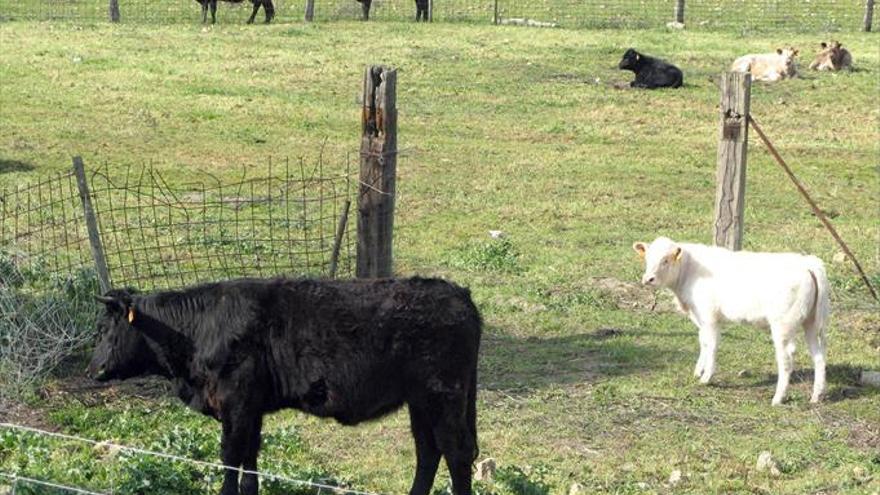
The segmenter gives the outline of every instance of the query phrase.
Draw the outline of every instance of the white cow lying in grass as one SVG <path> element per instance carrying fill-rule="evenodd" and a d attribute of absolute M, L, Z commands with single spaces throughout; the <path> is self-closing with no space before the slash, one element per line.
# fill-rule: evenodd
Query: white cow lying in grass
<path fill-rule="evenodd" d="M 716 352 L 719 339 L 719 324 L 726 321 L 754 323 L 770 327 L 775 348 L 778 368 L 778 381 L 772 404 L 779 405 L 784 400 L 793 366 L 793 356 L 798 329 L 803 325 L 815 369 L 811 402 L 819 402 L 825 388 L 825 329 L 830 311 L 829 288 L 823 263 L 819 258 L 791 253 L 776 253 L 734 252 L 723 248 L 675 242 L 663 236 L 648 245 L 639 241 L 632 246 L 645 259 L 646 269 L 642 280 L 644 284 L 671 289 L 680 308 L 699 329 L 700 353 L 694 372 L 702 383 L 708 383 L 716 369 Z"/>
<path fill-rule="evenodd" d="M 751 73 L 753 79 L 757 81 L 776 81 L 797 76 L 797 69 L 794 58 L 798 55 L 799 51 L 793 47 L 777 49 L 776 53 L 747 55 L 737 58 L 731 66 L 731 71 L 738 72 L 747 72 Z"/>

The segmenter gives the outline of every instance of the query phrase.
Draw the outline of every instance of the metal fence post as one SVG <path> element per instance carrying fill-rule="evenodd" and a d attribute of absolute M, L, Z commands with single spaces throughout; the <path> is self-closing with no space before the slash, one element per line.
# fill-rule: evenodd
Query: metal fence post
<path fill-rule="evenodd" d="M 494 0 L 493 22 L 493 24 L 498 25 L 500 21 L 499 16 L 499 0 Z"/>
<path fill-rule="evenodd" d="M 105 293 L 111 289 L 110 279 L 96 218 L 92 204 L 85 173 L 83 161 L 80 156 L 73 157 L 73 166 L 81 199 L 83 204 L 84 216 L 88 233 L 91 252 L 93 257 L 101 291 Z"/>
<path fill-rule="evenodd" d="M 357 263 L 356 276 L 362 278 L 387 277 L 392 275 L 392 248 L 396 182 L 397 136 L 396 85 L 396 70 L 382 66 L 368 66 L 365 71 L 363 89 L 362 130 L 360 153 L 360 181 L 358 199 Z"/>
<path fill-rule="evenodd" d="M 307 22 L 312 22 L 314 17 L 314 0 L 307 0 L 306 3 L 304 20 Z"/>
<path fill-rule="evenodd" d="M 746 160 L 748 141 L 748 122 L 750 103 L 751 74 L 739 72 L 730 72 L 722 75 L 720 115 L 720 132 L 718 152 L 714 231 L 714 239 L 715 245 L 738 251 L 742 246 L 743 222 L 746 170 Z"/>
<path fill-rule="evenodd" d="M 866 32 L 870 32 L 872 29 L 872 23 L 874 7 L 874 0 L 866 0 L 865 12 L 863 30 Z"/>

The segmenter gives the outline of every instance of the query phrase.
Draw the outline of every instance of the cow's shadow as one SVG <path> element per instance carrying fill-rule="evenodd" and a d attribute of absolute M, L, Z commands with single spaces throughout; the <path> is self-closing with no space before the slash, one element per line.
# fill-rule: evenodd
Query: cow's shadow
<path fill-rule="evenodd" d="M 0 158 L 0 174 L 4 173 L 17 172 L 21 172 L 30 171 L 34 169 L 33 165 L 27 162 L 12 159 Z"/>
<path fill-rule="evenodd" d="M 844 365 L 827 365 L 826 370 L 826 377 L 827 389 L 823 402 L 836 402 L 880 395 L 880 388 L 866 386 L 859 383 L 861 368 L 846 364 Z M 713 386 L 724 388 L 757 388 L 761 387 L 774 388 L 777 382 L 777 374 L 762 375 L 759 379 L 743 384 L 714 384 Z M 815 370 L 811 367 L 797 368 L 792 372 L 791 384 L 806 383 L 812 384 Z"/>
<path fill-rule="evenodd" d="M 638 344 L 641 331 L 604 328 L 566 336 L 516 338 L 496 328 L 488 328 L 484 333 L 481 345 L 479 388 L 513 394 L 524 394 L 536 389 L 575 383 L 593 382 L 605 378 L 630 374 L 645 373 L 665 366 L 670 359 L 669 352 L 680 352 L 673 349 L 660 350 L 653 346 Z"/>

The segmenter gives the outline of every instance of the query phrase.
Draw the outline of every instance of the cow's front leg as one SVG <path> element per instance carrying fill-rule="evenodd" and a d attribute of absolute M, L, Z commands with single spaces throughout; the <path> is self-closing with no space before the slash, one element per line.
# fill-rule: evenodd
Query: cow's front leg
<path fill-rule="evenodd" d="M 216 23 L 217 0 L 210 0 L 210 8 L 212 21 L 212 25 Z"/>
<path fill-rule="evenodd" d="M 255 415 L 236 408 L 230 408 L 222 413 L 222 437 L 221 441 L 222 461 L 225 466 L 236 469 L 226 469 L 220 495 L 256 495 L 258 485 L 255 474 L 243 475 L 241 479 L 242 491 L 239 492 L 239 468 L 255 470 L 256 466 L 256 454 L 259 449 L 261 420 L 255 419 Z"/>
<path fill-rule="evenodd" d="M 698 360 L 698 365 L 702 364 L 700 379 L 701 383 L 706 384 L 710 381 L 716 370 L 716 358 L 719 335 L 718 327 L 713 323 L 705 323 L 700 328 L 701 352 L 701 364 Z"/>
<path fill-rule="evenodd" d="M 202 14 L 202 20 L 203 24 L 207 22 L 208 0 L 203 0 L 200 2 Z"/>

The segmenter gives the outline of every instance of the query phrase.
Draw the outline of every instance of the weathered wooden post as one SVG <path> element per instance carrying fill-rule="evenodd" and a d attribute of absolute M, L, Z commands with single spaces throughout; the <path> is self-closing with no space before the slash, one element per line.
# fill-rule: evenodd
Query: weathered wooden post
<path fill-rule="evenodd" d="M 360 182 L 358 200 L 358 231 L 356 276 L 360 278 L 388 277 L 392 275 L 392 249 L 396 180 L 397 137 L 396 84 L 396 70 L 382 66 L 368 66 L 365 71 L 363 87 L 362 134 L 360 153 Z"/>
<path fill-rule="evenodd" d="M 314 17 L 314 0 L 306 0 L 305 13 L 304 18 L 305 22 L 312 22 Z"/>
<path fill-rule="evenodd" d="M 864 19 L 864 23 L 863 30 L 866 32 L 870 32 L 872 29 L 872 23 L 874 8 L 874 0 L 866 0 L 865 14 Z"/>
<path fill-rule="evenodd" d="M 91 198 L 86 178 L 83 161 L 81 157 L 77 156 L 73 158 L 73 166 L 82 203 L 84 212 L 84 218 L 86 223 L 91 251 L 95 265 L 96 270 L 101 291 L 105 293 L 111 289 L 110 279 L 101 241 L 96 217 L 91 202 Z"/>
<path fill-rule="evenodd" d="M 750 102 L 751 74 L 736 71 L 722 74 L 720 115 L 721 117 L 718 156 L 714 230 L 715 245 L 738 251 L 742 246 L 748 136 L 748 121 Z"/>
<path fill-rule="evenodd" d="M 110 22 L 115 23 L 120 21 L 120 12 L 118 2 L 118 0 L 109 0 L 109 12 Z"/>
<path fill-rule="evenodd" d="M 675 8 L 674 13 L 674 22 L 681 24 L 684 24 L 685 0 L 676 0 Z"/>

